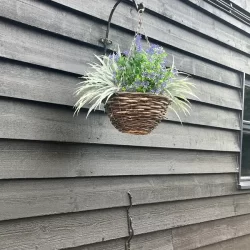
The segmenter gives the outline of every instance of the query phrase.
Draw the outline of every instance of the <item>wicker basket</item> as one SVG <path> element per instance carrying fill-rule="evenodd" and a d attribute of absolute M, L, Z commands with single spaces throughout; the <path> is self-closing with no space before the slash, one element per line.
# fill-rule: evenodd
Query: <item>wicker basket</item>
<path fill-rule="evenodd" d="M 168 98 L 163 96 L 145 93 L 131 92 L 118 92 L 111 97 L 105 106 L 105 109 L 114 127 L 120 131 L 120 132 L 133 134 L 138 135 L 145 135 L 150 133 L 161 121 L 165 115 L 167 111 L 168 105 L 172 102 Z"/>

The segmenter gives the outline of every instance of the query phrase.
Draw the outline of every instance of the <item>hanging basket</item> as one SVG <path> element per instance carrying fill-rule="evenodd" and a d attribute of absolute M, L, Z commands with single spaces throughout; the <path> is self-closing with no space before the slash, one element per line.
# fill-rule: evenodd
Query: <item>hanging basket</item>
<path fill-rule="evenodd" d="M 126 133 L 138 135 L 144 135 L 148 134 L 159 124 L 166 114 L 167 109 L 171 102 L 168 98 L 163 96 L 145 93 L 133 92 L 118 92 L 111 97 L 106 104 L 105 109 L 108 115 L 113 126 L 121 132 Z"/>

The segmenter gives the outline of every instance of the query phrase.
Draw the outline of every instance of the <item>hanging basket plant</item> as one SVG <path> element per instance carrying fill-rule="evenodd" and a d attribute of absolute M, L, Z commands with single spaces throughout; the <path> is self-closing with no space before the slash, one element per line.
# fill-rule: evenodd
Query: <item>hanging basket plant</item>
<path fill-rule="evenodd" d="M 168 108 L 172 109 L 180 119 L 179 112 L 189 113 L 190 105 L 187 96 L 194 95 L 192 89 L 194 84 L 187 82 L 187 77 L 180 77 L 183 73 L 178 71 L 175 66 L 173 61 L 169 68 L 169 59 L 167 54 L 161 46 L 149 43 L 147 37 L 145 37 L 149 45 L 144 49 L 142 45 L 142 35 L 137 31 L 131 46 L 128 51 L 121 52 L 118 45 L 118 52 L 109 55 L 97 56 L 99 63 L 90 63 L 92 70 L 84 75 L 80 86 L 75 93 L 79 98 L 75 106 L 77 114 L 83 106 L 87 104 L 91 104 L 87 116 L 93 110 L 97 109 L 104 103 L 106 112 L 115 128 L 124 133 L 143 135 L 149 134 L 166 116 Z M 141 20 L 139 25 L 141 28 Z"/>

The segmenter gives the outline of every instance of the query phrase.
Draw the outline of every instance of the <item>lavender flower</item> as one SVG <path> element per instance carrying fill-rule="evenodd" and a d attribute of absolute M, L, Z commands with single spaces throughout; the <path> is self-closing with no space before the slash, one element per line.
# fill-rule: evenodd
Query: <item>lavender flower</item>
<path fill-rule="evenodd" d="M 163 82 L 161 86 L 162 88 L 162 89 L 166 88 L 167 84 L 166 82 Z"/>
<path fill-rule="evenodd" d="M 139 52 L 143 51 L 142 50 L 142 46 L 141 42 L 142 36 L 139 34 L 137 34 L 135 38 L 136 50 Z"/>
<path fill-rule="evenodd" d="M 155 44 L 151 44 L 150 46 L 146 51 L 146 53 L 150 54 L 148 55 L 153 55 L 155 52 L 155 50 L 159 49 L 160 46 Z"/>
<path fill-rule="evenodd" d="M 128 50 L 127 50 L 122 53 L 126 56 L 128 56 L 129 52 Z"/>
<path fill-rule="evenodd" d="M 120 57 L 118 54 L 112 53 L 114 54 L 110 54 L 109 57 L 109 59 L 112 60 L 118 61 Z"/>

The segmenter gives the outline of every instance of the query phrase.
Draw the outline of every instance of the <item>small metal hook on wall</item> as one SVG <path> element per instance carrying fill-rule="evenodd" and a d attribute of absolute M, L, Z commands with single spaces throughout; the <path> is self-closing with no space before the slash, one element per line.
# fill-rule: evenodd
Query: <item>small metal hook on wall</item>
<path fill-rule="evenodd" d="M 101 38 L 99 41 L 104 44 L 104 54 L 106 54 L 107 50 L 107 46 L 111 44 L 112 44 L 112 40 L 109 39 L 109 33 L 111 21 L 113 15 L 116 8 L 123 0 L 118 0 L 113 7 L 109 16 L 108 23 L 107 27 L 106 34 L 105 38 Z M 137 12 L 142 13 L 145 9 L 144 5 L 142 4 L 144 3 L 137 4 L 135 0 L 132 0 L 137 11 Z"/>

